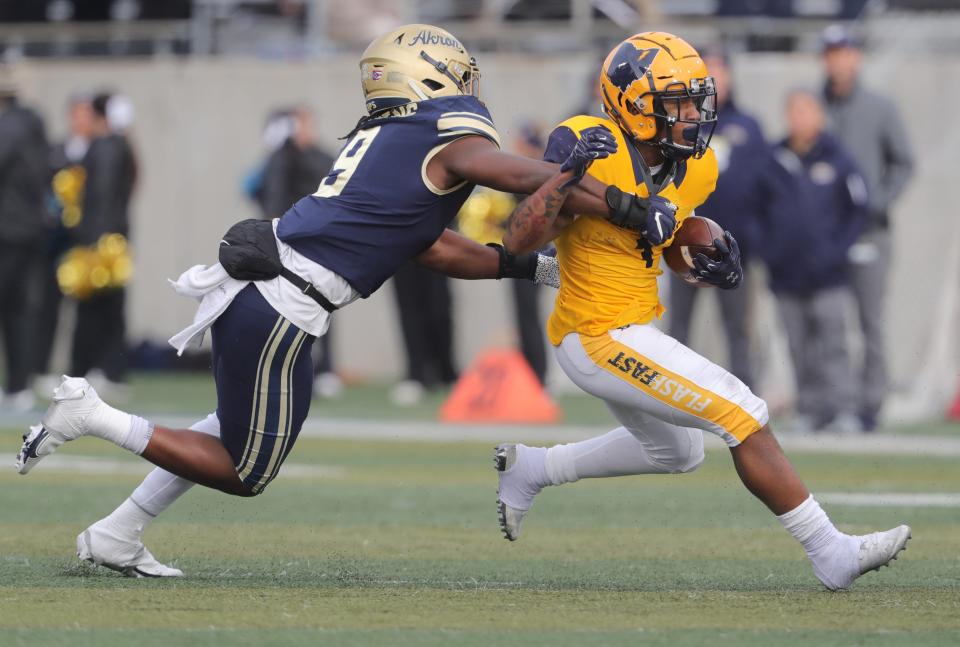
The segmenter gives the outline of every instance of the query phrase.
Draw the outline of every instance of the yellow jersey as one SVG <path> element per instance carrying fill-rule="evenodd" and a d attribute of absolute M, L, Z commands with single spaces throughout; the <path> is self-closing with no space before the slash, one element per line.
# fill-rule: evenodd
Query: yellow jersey
<path fill-rule="evenodd" d="M 558 345 L 571 331 L 593 337 L 626 325 L 647 323 L 664 312 L 658 296 L 657 277 L 661 274 L 660 263 L 663 248 L 672 241 L 672 236 L 663 246 L 651 246 L 638 232 L 618 227 L 599 217 L 581 216 L 565 229 L 555 241 L 559 260 L 561 283 L 553 311 L 548 321 L 547 330 L 551 344 Z M 614 123 L 606 119 L 590 116 L 576 116 L 561 123 L 551 136 L 545 157 L 553 162 L 561 149 L 569 151 L 582 129 L 603 124 L 616 136 L 618 148 L 616 154 L 593 162 L 587 173 L 602 183 L 616 186 L 624 192 L 645 196 L 649 194 L 639 169 L 640 156 Z M 718 175 L 717 161 L 711 149 L 701 157 L 678 163 L 674 179 L 658 193 L 678 206 L 676 217 L 679 226 L 714 190 Z M 551 156 L 551 146 L 556 154 Z"/>

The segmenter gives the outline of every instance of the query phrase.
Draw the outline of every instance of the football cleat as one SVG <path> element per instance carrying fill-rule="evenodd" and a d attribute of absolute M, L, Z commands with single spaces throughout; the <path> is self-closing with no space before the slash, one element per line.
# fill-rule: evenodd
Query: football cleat
<path fill-rule="evenodd" d="M 861 543 L 858 553 L 858 560 L 860 575 L 873 571 L 877 571 L 883 566 L 889 566 L 891 561 L 896 560 L 899 552 L 906 549 L 906 544 L 912 536 L 911 528 L 905 524 L 887 531 L 873 533 L 859 537 Z"/>
<path fill-rule="evenodd" d="M 52 453 L 64 442 L 78 438 L 87 432 L 85 422 L 102 402 L 96 392 L 84 378 L 74 378 L 63 376 L 63 380 L 53 393 L 53 400 L 43 417 L 39 425 L 32 426 L 29 433 L 23 437 L 24 442 L 16 460 L 15 467 L 20 474 L 26 474 L 44 457 Z"/>
<path fill-rule="evenodd" d="M 814 570 L 821 582 L 831 591 L 847 590 L 857 578 L 869 572 L 878 570 L 883 566 L 889 566 L 890 562 L 897 559 L 899 552 L 905 549 L 907 541 L 912 537 L 910 526 L 902 525 L 889 530 L 860 536 L 845 536 L 844 539 L 848 542 L 849 557 L 843 558 L 848 562 L 847 573 L 839 577 L 835 574 L 828 575 L 820 571 L 815 564 Z M 857 561 L 853 562 L 854 554 Z"/>
<path fill-rule="evenodd" d="M 517 467 L 519 449 L 517 444 L 501 444 L 495 448 L 494 465 L 498 473 L 498 489 L 497 510 L 500 528 L 505 538 L 511 541 L 516 541 L 519 537 L 523 520 L 532 505 L 533 499 L 540 489 L 522 481 L 522 473 Z"/>
<path fill-rule="evenodd" d="M 183 572 L 179 569 L 159 563 L 138 538 L 132 540 L 121 536 L 113 529 L 108 519 L 102 519 L 88 528 L 77 537 L 77 554 L 78 558 L 119 572 L 129 577 L 139 578 L 156 577 L 183 577 Z"/>
<path fill-rule="evenodd" d="M 27 474 L 43 457 L 53 453 L 64 441 L 54 436 L 40 423 L 30 427 L 29 433 L 23 436 L 23 444 L 16 458 L 15 468 L 19 474 Z"/>

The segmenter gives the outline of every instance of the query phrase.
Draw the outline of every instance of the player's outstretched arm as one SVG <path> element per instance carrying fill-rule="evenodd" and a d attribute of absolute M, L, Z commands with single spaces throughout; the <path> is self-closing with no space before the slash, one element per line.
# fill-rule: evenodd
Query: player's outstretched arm
<path fill-rule="evenodd" d="M 463 180 L 505 192 L 528 195 L 533 193 L 558 172 L 560 165 L 503 152 L 487 139 L 479 136 L 462 137 L 443 149 L 431 162 L 428 172 L 437 186 L 452 186 Z M 570 190 L 565 203 L 564 211 L 607 218 L 611 212 L 606 200 L 606 186 L 593 178 L 586 176 Z M 433 178 L 434 170 L 446 178 Z"/>
<path fill-rule="evenodd" d="M 413 259 L 417 263 L 453 278 L 466 279 L 499 279 L 500 257 L 496 249 L 478 243 L 449 229 L 444 231 L 433 245 Z"/>
<path fill-rule="evenodd" d="M 493 279 L 510 278 L 530 280 L 536 283 L 559 287 L 559 271 L 555 257 L 535 253 L 520 255 L 512 255 L 499 245 L 482 245 L 464 236 L 446 229 L 433 245 L 414 259 L 417 263 L 453 278 L 466 279 Z"/>

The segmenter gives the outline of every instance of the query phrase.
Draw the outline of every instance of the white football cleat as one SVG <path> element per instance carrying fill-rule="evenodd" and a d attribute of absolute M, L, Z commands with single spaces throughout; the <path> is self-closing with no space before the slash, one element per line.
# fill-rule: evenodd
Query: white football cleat
<path fill-rule="evenodd" d="M 851 566 L 848 573 L 842 577 L 829 577 L 817 570 L 816 565 L 814 569 L 821 582 L 831 591 L 844 590 L 848 589 L 856 579 L 869 572 L 878 570 L 898 558 L 898 553 L 906 549 L 906 544 L 912 536 L 910 526 L 902 525 L 889 530 L 860 536 L 848 536 L 844 538 L 853 543 L 849 550 L 856 550 L 856 564 Z"/>
<path fill-rule="evenodd" d="M 905 524 L 886 531 L 873 533 L 858 537 L 861 543 L 858 555 L 859 570 L 861 575 L 871 571 L 877 571 L 883 566 L 889 566 L 891 561 L 896 560 L 899 552 L 906 549 L 906 544 L 912 536 L 911 528 Z"/>
<path fill-rule="evenodd" d="M 540 491 L 539 487 L 530 485 L 523 480 L 523 473 L 518 467 L 519 444 L 501 444 L 495 448 L 494 465 L 498 473 L 498 489 L 497 510 L 500 527 L 505 538 L 515 542 L 519 537 L 523 520 L 532 505 L 534 496 Z"/>
<path fill-rule="evenodd" d="M 50 434 L 41 424 L 30 426 L 30 432 L 23 436 L 23 444 L 16 458 L 15 465 L 16 471 L 21 474 L 26 474 L 44 457 L 55 452 L 64 441 Z"/>
<path fill-rule="evenodd" d="M 132 540 L 119 535 L 106 518 L 89 527 L 77 537 L 77 556 L 81 559 L 119 572 L 129 577 L 139 578 L 154 577 L 183 577 L 183 572 L 179 569 L 170 567 L 158 562 L 138 539 Z"/>
<path fill-rule="evenodd" d="M 15 467 L 20 474 L 26 474 L 44 457 L 51 454 L 66 441 L 73 440 L 87 433 L 86 420 L 102 402 L 97 393 L 84 378 L 74 378 L 63 375 L 63 380 L 53 393 L 53 400 L 42 418 L 40 425 L 32 426 L 29 433 L 23 437 L 24 442 L 16 460 Z"/>
<path fill-rule="evenodd" d="M 78 378 L 63 376 L 63 380 L 53 393 L 53 400 L 40 422 L 51 434 L 65 441 L 76 439 L 86 434 L 88 430 L 85 423 L 91 414 L 101 405 L 102 401 L 96 391 L 85 378 Z"/>

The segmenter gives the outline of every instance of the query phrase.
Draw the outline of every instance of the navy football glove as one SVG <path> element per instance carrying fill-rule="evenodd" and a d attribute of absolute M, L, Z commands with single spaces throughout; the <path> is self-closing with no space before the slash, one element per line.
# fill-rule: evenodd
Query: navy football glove
<path fill-rule="evenodd" d="M 727 230 L 724 234 L 724 240 L 714 239 L 714 245 L 721 254 L 721 259 L 716 261 L 711 259 L 702 253 L 697 255 L 693 260 L 694 268 L 692 272 L 698 280 L 723 289 L 732 289 L 738 287 L 742 279 L 741 255 L 737 242 Z"/>
<path fill-rule="evenodd" d="M 676 215 L 677 207 L 673 203 L 658 195 L 648 198 L 626 193 L 613 185 L 606 188 L 606 201 L 610 209 L 606 219 L 618 226 L 638 230 L 647 241 L 655 246 L 661 245 L 670 238 L 676 226 Z"/>
<path fill-rule="evenodd" d="M 561 188 L 566 188 L 579 182 L 583 177 L 591 163 L 595 160 L 605 158 L 617 151 L 617 144 L 613 133 L 604 126 L 587 127 L 579 133 L 580 137 L 570 154 L 560 167 L 561 172 L 573 171 L 574 175 L 572 179 L 565 183 Z"/>

